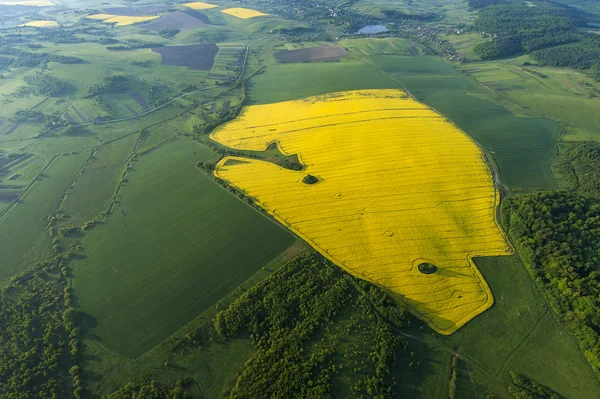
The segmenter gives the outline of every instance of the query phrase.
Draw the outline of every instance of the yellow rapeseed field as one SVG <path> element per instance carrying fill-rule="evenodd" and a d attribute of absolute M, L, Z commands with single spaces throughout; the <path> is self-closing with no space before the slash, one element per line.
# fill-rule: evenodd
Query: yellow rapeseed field
<path fill-rule="evenodd" d="M 244 8 L 237 7 L 235 8 L 231 8 L 223 10 L 221 12 L 243 19 L 248 19 L 250 18 L 270 15 L 255 10 Z"/>
<path fill-rule="evenodd" d="M 116 23 L 116 26 L 124 26 L 156 19 L 160 16 L 118 16 L 110 14 L 95 14 L 85 17 L 91 19 L 101 20 L 106 23 Z"/>
<path fill-rule="evenodd" d="M 480 149 L 469 137 L 434 111 L 409 97 L 402 90 L 364 90 L 335 93 L 292 101 L 246 107 L 238 118 L 211 133 L 213 140 L 235 149 L 264 150 L 273 142 L 286 154 L 297 154 L 306 169 L 296 172 L 261 160 L 227 156 L 217 164 L 215 175 L 244 191 L 275 218 L 305 240 L 323 255 L 352 274 L 383 287 L 441 334 L 450 334 L 493 304 L 493 297 L 486 283 L 473 262 L 472 257 L 511 254 L 511 249 L 496 219 L 498 196 L 492 175 Z M 420 273 L 418 266 L 425 263 L 435 264 L 438 270 L 431 274 Z M 305 184 L 302 179 L 309 174 L 320 180 L 315 184 Z"/>
<path fill-rule="evenodd" d="M 202 2 L 188 2 L 190 3 L 185 3 L 181 5 L 197 10 L 200 10 L 209 9 L 217 7 L 216 5 L 206 3 Z"/>
<path fill-rule="evenodd" d="M 41 27 L 54 27 L 59 26 L 57 22 L 56 21 L 44 20 L 37 20 L 35 21 L 31 21 L 24 24 L 18 25 L 20 26 Z"/>

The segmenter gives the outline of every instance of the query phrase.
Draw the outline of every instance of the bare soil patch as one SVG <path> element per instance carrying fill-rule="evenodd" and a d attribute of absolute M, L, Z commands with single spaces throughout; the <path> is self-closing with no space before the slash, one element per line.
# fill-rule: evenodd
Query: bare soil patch
<path fill-rule="evenodd" d="M 20 193 L 18 192 L 0 192 L 0 203 L 7 203 L 11 202 L 19 197 Z"/>
<path fill-rule="evenodd" d="M 3 130 L 0 130 L 0 135 L 8 135 L 10 134 L 20 126 L 20 124 L 16 123 L 14 123 L 12 124 Z"/>
<path fill-rule="evenodd" d="M 150 108 L 149 105 L 143 95 L 138 92 L 132 92 L 134 93 L 130 93 L 131 98 L 135 101 L 145 110 L 149 109 Z"/>
<path fill-rule="evenodd" d="M 200 28 L 208 25 L 204 22 L 202 20 L 190 15 L 186 12 L 177 11 L 166 14 L 159 18 L 147 24 L 143 25 L 143 28 L 159 32 L 163 30 L 177 30 L 181 31 Z"/>
<path fill-rule="evenodd" d="M 296 243 L 287 249 L 283 256 L 285 264 L 306 250 L 306 246 L 301 242 L 296 242 Z"/>
<path fill-rule="evenodd" d="M 128 104 L 126 103 L 124 104 L 127 109 L 133 114 L 137 114 L 136 110 Z"/>
<path fill-rule="evenodd" d="M 162 55 L 162 64 L 168 65 L 183 66 L 196 70 L 210 70 L 213 65 L 215 57 L 218 51 L 218 48 L 216 44 L 213 43 L 209 44 L 205 44 L 182 46 L 171 46 L 154 48 L 151 50 Z"/>
<path fill-rule="evenodd" d="M 224 112 L 228 112 L 230 107 L 231 101 L 229 100 L 225 100 L 223 104 L 221 110 Z"/>
<path fill-rule="evenodd" d="M 286 63 L 320 61 L 328 61 L 337 60 L 347 55 L 348 53 L 343 47 L 337 46 L 321 46 L 323 47 L 318 47 L 295 50 L 289 50 L 277 51 L 275 55 L 279 62 Z"/>
<path fill-rule="evenodd" d="M 183 11 L 184 13 L 197 19 L 201 21 L 206 24 L 211 24 L 211 22 L 209 18 L 204 14 L 198 11 L 189 9 L 191 10 L 187 10 Z"/>

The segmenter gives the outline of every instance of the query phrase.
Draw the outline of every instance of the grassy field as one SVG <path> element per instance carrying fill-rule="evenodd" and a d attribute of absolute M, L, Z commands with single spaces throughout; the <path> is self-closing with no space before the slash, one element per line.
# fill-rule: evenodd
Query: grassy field
<path fill-rule="evenodd" d="M 84 258 L 76 262 L 73 283 L 82 311 L 90 315 L 88 325 L 105 346 L 129 357 L 135 357 L 157 344 L 213 304 L 290 245 L 294 240 L 288 233 L 217 186 L 194 167 L 194 161 L 210 159 L 214 155 L 204 147 L 189 139 L 179 139 L 141 156 L 135 164 L 112 217 L 89 234 L 84 241 Z"/>
<path fill-rule="evenodd" d="M 125 167 L 126 161 L 133 149 L 134 144 L 138 138 L 139 134 L 133 134 L 99 147 L 83 170 L 61 206 L 61 210 L 67 215 L 69 224 L 80 226 L 98 216 L 107 209 L 115 189 Z"/>
<path fill-rule="evenodd" d="M 556 143 L 561 131 L 560 125 L 550 119 L 538 117 L 517 117 L 503 107 L 489 100 L 486 96 L 486 91 L 471 80 L 449 66 L 436 57 L 416 57 L 376 55 L 370 58 L 384 70 L 400 82 L 419 100 L 431 106 L 443 114 L 486 148 L 494 158 L 498 166 L 502 182 L 511 188 L 551 188 L 556 186 L 548 165 L 556 153 Z"/>
<path fill-rule="evenodd" d="M 53 213 L 58 206 L 64 192 L 87 157 L 88 153 L 80 153 L 75 155 L 59 156 L 45 169 L 39 181 L 36 181 L 24 195 L 20 202 L 4 213 L 0 219 L 0 234 L 2 241 L 0 248 L 0 281 L 5 281 L 25 268 L 29 268 L 33 262 L 43 260 L 53 253 L 52 240 L 45 227 L 48 223 L 47 216 Z"/>
<path fill-rule="evenodd" d="M 384 74 L 371 64 L 361 61 L 353 61 L 351 62 L 325 63 L 297 64 L 281 64 L 268 66 L 265 72 L 254 77 L 247 84 L 248 91 L 247 96 L 249 104 L 262 104 L 290 100 L 338 91 L 361 89 L 394 88 L 399 88 L 399 84 Z"/>
<path fill-rule="evenodd" d="M 564 128 L 563 140 L 600 140 L 600 84 L 581 73 L 567 69 L 540 67 L 533 65 L 522 65 L 526 62 L 534 62 L 527 55 L 513 59 L 474 63 L 459 66 L 459 70 L 479 81 L 510 101 L 539 114 L 546 116 L 562 124 Z"/>
<path fill-rule="evenodd" d="M 594 398 L 600 387 L 600 383 L 589 367 L 571 335 L 555 319 L 537 288 L 517 256 L 501 257 L 475 258 L 476 264 L 489 285 L 495 299 L 494 306 L 474 319 L 450 337 L 433 336 L 425 331 L 417 329 L 410 333 L 425 341 L 431 351 L 444 349 L 457 353 L 468 366 L 472 376 L 458 393 L 458 397 L 469 397 L 473 390 L 484 396 L 484 386 L 496 394 L 507 398 L 506 385 L 510 379 L 509 370 L 523 374 L 569 398 Z M 431 390 L 433 381 L 426 381 L 418 390 Z"/>

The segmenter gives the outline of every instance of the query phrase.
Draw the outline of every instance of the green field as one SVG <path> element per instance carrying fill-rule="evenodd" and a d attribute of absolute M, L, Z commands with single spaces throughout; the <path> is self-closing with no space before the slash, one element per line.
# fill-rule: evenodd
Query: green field
<path fill-rule="evenodd" d="M 47 167 L 39 178 L 24 195 L 20 201 L 0 217 L 0 234 L 2 241 L 0 248 L 0 281 L 5 281 L 12 276 L 26 269 L 30 268 L 32 263 L 45 259 L 53 253 L 51 238 L 46 230 L 48 218 L 57 208 L 65 190 L 87 157 L 86 152 L 73 155 L 59 156 Z"/>
<path fill-rule="evenodd" d="M 592 79 L 579 72 L 559 68 L 541 67 L 534 65 L 523 65 L 524 62 L 533 62 L 528 55 L 514 59 L 489 61 L 461 66 L 460 70 L 487 86 L 495 90 L 506 99 L 534 112 L 552 119 L 562 124 L 564 128 L 563 140 L 600 140 L 600 133 L 598 129 L 600 125 L 600 85 Z"/>
<path fill-rule="evenodd" d="M 82 311 L 88 314 L 88 325 L 103 345 L 128 357 L 136 357 L 157 344 L 209 307 L 292 244 L 293 237 L 275 224 L 235 198 L 206 177 L 194 167 L 194 162 L 212 158 L 213 154 L 204 147 L 189 139 L 182 138 L 165 145 L 142 156 L 136 161 L 124 187 L 114 213 L 110 219 L 88 234 L 83 242 L 83 258 L 74 263 L 75 275 L 73 285 Z"/>
<path fill-rule="evenodd" d="M 374 55 L 371 59 L 410 91 L 416 98 L 440 112 L 485 147 L 493 157 L 498 166 L 502 182 L 511 188 L 551 188 L 556 186 L 550 170 L 549 164 L 556 153 L 556 143 L 561 131 L 560 125 L 547 118 L 515 116 L 505 108 L 489 100 L 486 96 L 486 92 L 472 80 L 464 76 L 436 57 L 415 57 L 380 55 Z"/>
<path fill-rule="evenodd" d="M 374 66 L 364 61 L 352 61 L 335 63 L 285 64 L 269 65 L 264 73 L 259 74 L 250 80 L 247 85 L 248 91 L 247 96 L 249 104 L 263 104 L 289 100 L 338 91 L 365 89 L 388 88 L 396 88 L 400 85 L 384 74 Z"/>
<path fill-rule="evenodd" d="M 77 179 L 62 205 L 61 210 L 67 215 L 69 224 L 80 226 L 98 216 L 107 209 L 116 187 L 125 167 L 126 161 L 131 154 L 139 135 L 133 134 L 106 144 L 98 148 Z"/>

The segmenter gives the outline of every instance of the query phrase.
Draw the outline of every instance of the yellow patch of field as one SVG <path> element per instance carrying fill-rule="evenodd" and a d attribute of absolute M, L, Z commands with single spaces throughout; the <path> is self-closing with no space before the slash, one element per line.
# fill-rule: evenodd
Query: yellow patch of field
<path fill-rule="evenodd" d="M 0 5 L 14 5 L 35 6 L 41 7 L 44 6 L 52 6 L 56 5 L 53 2 L 44 0 L 0 0 Z"/>
<path fill-rule="evenodd" d="M 231 8 L 223 10 L 221 12 L 243 19 L 247 19 L 255 17 L 264 16 L 270 15 L 254 10 L 245 8 L 237 7 L 235 8 Z"/>
<path fill-rule="evenodd" d="M 201 10 L 210 9 L 217 7 L 216 5 L 206 3 L 202 2 L 192 2 L 188 3 L 185 3 L 181 5 L 197 10 Z"/>
<path fill-rule="evenodd" d="M 272 216 L 306 241 L 323 255 L 352 274 L 383 287 L 439 333 L 450 334 L 492 305 L 493 297 L 485 281 L 472 260 L 476 256 L 510 255 L 511 249 L 495 217 L 499 197 L 488 165 L 480 148 L 465 134 L 436 112 L 411 98 L 400 90 L 362 90 L 336 93 L 279 103 L 246 107 L 238 118 L 213 132 L 211 139 L 234 149 L 261 151 L 275 142 L 285 154 L 297 154 L 306 169 L 302 171 L 294 171 L 260 160 L 228 156 L 218 163 L 214 174 L 249 195 Z M 437 266 L 435 273 L 423 274 L 417 266 L 427 263 Z M 305 184 L 302 179 L 309 174 L 320 180 L 315 184 Z"/>
<path fill-rule="evenodd" d="M 118 16 L 110 14 L 96 14 L 85 17 L 89 19 L 101 20 L 106 23 L 114 23 L 118 26 L 125 26 L 137 23 L 153 20 L 158 18 L 161 16 Z"/>
<path fill-rule="evenodd" d="M 20 26 L 41 27 L 55 27 L 60 25 L 55 21 L 43 20 L 37 20 L 35 21 L 31 21 L 24 24 L 18 25 Z"/>

